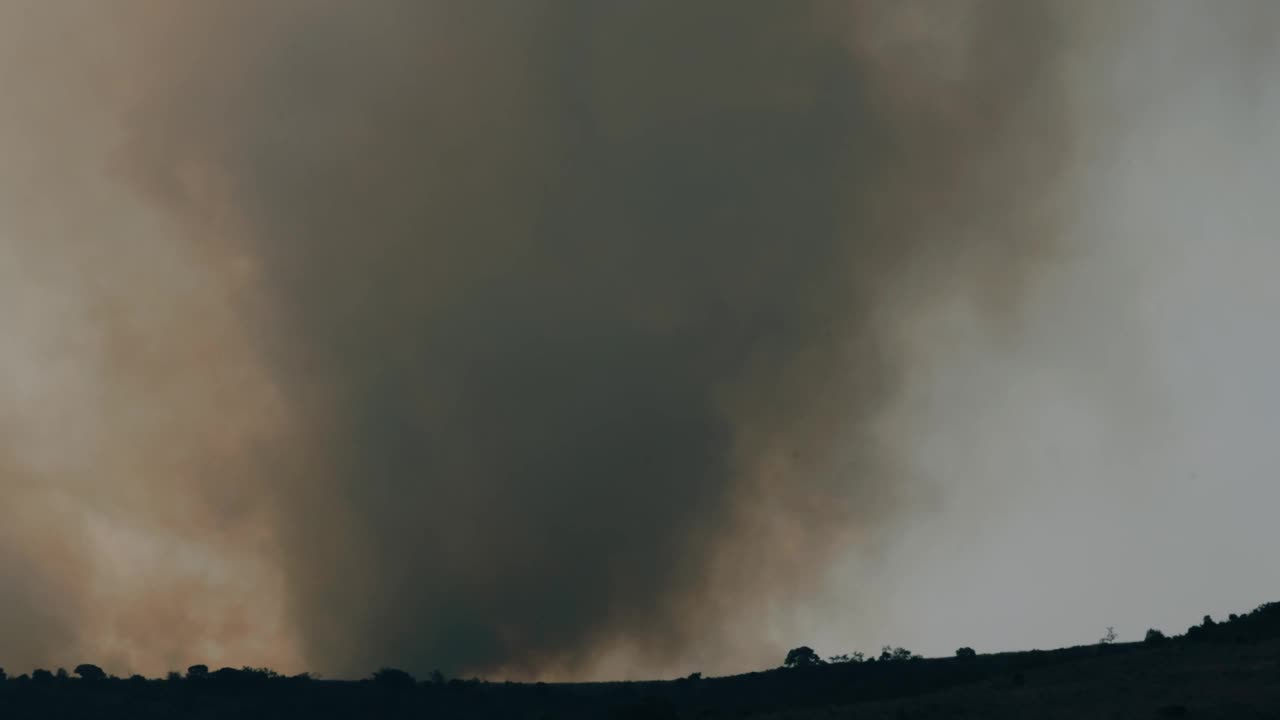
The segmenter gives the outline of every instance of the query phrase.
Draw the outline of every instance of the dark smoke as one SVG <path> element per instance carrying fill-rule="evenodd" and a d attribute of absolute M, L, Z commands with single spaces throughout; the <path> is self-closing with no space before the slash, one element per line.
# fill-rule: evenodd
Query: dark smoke
<path fill-rule="evenodd" d="M 1067 143 L 1056 54 L 1063 26 L 1044 2 L 439 2 L 383 0 L 376 2 L 233 2 L 155 11 L 159 80 L 143 82 L 129 153 L 150 193 L 205 227 L 205 251 L 252 277 L 241 303 L 288 406 L 292 439 L 263 448 L 253 476 L 273 509 L 291 610 L 311 662 L 324 672 L 359 673 L 389 663 L 413 670 L 580 675 L 608 653 L 622 653 L 643 669 L 671 668 L 759 643 L 733 637 L 741 622 L 819 582 L 829 559 L 856 534 L 898 523 L 908 476 L 876 435 L 876 421 L 900 388 L 898 326 L 925 303 L 965 293 L 1000 318 L 1055 246 L 1056 192 Z"/>

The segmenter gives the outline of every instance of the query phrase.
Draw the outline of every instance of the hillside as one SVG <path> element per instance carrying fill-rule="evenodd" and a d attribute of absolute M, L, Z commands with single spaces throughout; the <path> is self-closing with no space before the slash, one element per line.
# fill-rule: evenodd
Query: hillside
<path fill-rule="evenodd" d="M 365 681 L 334 681 L 283 677 L 262 669 L 208 671 L 201 666 L 163 680 L 110 678 L 91 665 L 77 668 L 81 678 L 41 671 L 0 681 L 0 718 L 316 717 L 375 717 L 664 720 L 680 718 L 760 718 L 764 720 L 835 718 L 1161 718 L 1280 718 L 1280 604 L 1272 603 L 1217 624 L 1208 618 L 1182 635 L 1136 643 L 1090 645 L 1054 650 L 924 659 L 909 656 L 786 668 L 723 678 L 692 677 L 676 681 L 566 684 L 489 683 L 477 681 L 419 682 L 400 671 L 383 671 Z"/>

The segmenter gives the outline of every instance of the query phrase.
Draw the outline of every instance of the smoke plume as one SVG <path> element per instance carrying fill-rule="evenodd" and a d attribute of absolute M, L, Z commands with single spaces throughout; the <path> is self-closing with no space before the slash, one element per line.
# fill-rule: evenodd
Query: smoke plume
<path fill-rule="evenodd" d="M 160 88 L 144 98 L 130 152 L 151 192 L 191 218 L 209 219 L 211 253 L 233 247 L 252 275 L 255 344 L 284 396 L 292 443 L 253 471 L 273 511 L 290 616 L 316 666 L 352 673 L 390 661 L 420 670 L 582 673 L 603 652 L 622 649 L 650 668 L 677 661 L 697 647 L 731 649 L 731 618 L 810 585 L 850 536 L 902 513 L 897 460 L 879 451 L 874 421 L 899 388 L 894 323 L 929 295 L 976 291 L 1005 307 L 1054 245 L 1054 189 L 1067 145 L 1053 55 L 1058 24 L 1042 4 L 606 3 L 328 3 L 236 4 L 203 17 L 194 49 L 173 50 Z M 164 35 L 189 39 L 197 32 L 180 16 Z"/>
<path fill-rule="evenodd" d="M 0 613 L 46 629 L 0 636 L 20 662 L 47 662 L 93 650 L 145 669 L 215 658 L 357 676 L 382 665 L 517 677 L 580 677 L 745 668 L 778 660 L 752 624 L 819 587 L 832 563 L 908 517 L 923 492 L 907 462 L 912 430 L 882 423 L 929 343 L 904 342 L 904 327 L 939 303 L 972 302 L 993 336 L 1017 334 L 1024 293 L 1063 254 L 1077 135 L 1065 75 L 1079 28 L 1065 2 L 883 1 L 572 2 L 319 1 L 166 3 L 139 0 L 73 12 L 26 4 L 29 25 L 97 39 L 69 55 L 29 44 L 26 58 L 55 60 L 38 80 L 11 69 L 2 77 L 30 102 L 5 118 L 44 150 L 19 164 L 35 204 L 12 195 L 9 244 L 27 269 L 9 288 L 64 287 L 68 307 L 36 301 L 3 315 L 27 351 L 2 356 L 28 394 L 9 403 L 0 488 L 50 519 L 41 527 L 7 523 L 14 504 L 0 510 Z M 105 170 L 89 179 L 74 157 L 102 157 Z"/>

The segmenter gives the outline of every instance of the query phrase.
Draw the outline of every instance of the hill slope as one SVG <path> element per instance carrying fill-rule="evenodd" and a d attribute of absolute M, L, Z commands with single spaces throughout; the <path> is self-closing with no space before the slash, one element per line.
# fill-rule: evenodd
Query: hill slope
<path fill-rule="evenodd" d="M 401 671 L 385 670 L 364 681 L 321 681 L 302 676 L 286 679 L 266 670 L 193 667 L 185 678 L 176 674 L 165 680 L 110 678 L 93 665 L 76 668 L 82 680 L 42 671 L 5 680 L 0 670 L 0 718 L 94 717 L 98 718 L 247 717 L 347 718 L 352 717 L 445 718 L 673 720 L 681 718 L 761 718 L 765 720 L 835 718 L 933 719 L 938 718 L 1280 718 L 1280 604 L 1272 603 L 1224 623 L 1206 620 L 1178 638 L 1153 637 L 1150 642 L 1085 646 L 1061 649 L 933 659 L 911 658 L 908 652 L 896 658 L 782 669 L 721 678 L 692 677 L 677 681 L 562 684 L 489 683 L 480 681 L 418 682 Z"/>

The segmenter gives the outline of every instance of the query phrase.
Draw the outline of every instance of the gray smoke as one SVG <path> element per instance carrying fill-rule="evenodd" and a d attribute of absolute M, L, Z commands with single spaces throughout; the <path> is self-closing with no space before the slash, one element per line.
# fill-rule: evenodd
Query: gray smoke
<path fill-rule="evenodd" d="M 290 466 L 261 468 L 276 510 L 292 615 L 316 666 L 354 673 L 381 663 L 462 671 L 581 672 L 602 653 L 622 646 L 650 667 L 675 662 L 697 645 L 728 648 L 726 617 L 812 583 L 851 530 L 891 520 L 902 475 L 868 429 L 899 387 L 894 323 L 932 293 L 978 292 L 999 307 L 1013 302 L 1055 239 L 1052 200 L 1066 142 L 1054 53 L 1059 25 L 1044 4 L 614 3 L 385 3 L 238 4 L 202 19 L 209 39 L 173 69 L 172 85 L 142 106 L 136 148 L 154 190 L 197 218 L 223 212 L 260 278 L 260 342 L 298 428 Z M 182 185 L 181 167 L 215 179 L 218 208 Z"/>
<path fill-rule="evenodd" d="M 170 216 L 153 251 L 179 253 L 196 267 L 191 291 L 124 296 L 164 317 L 166 298 L 190 297 L 233 314 L 136 324 L 138 312 L 94 316 L 111 340 L 101 373 L 145 385 L 160 373 L 170 391 L 118 391 L 133 408 L 171 408 L 114 440 L 119 453 L 138 458 L 162 448 L 204 448 L 148 476 L 165 489 L 115 517 L 176 535 L 204 533 L 213 548 L 270 560 L 283 583 L 283 621 L 308 667 L 344 676 L 385 665 L 518 676 L 585 677 L 612 657 L 642 672 L 739 667 L 775 659 L 759 639 L 740 635 L 764 610 L 812 591 L 837 552 L 910 511 L 911 474 L 877 422 L 903 387 L 901 325 L 933 302 L 971 297 L 994 329 L 1016 328 L 1018 300 L 1057 251 L 1072 146 L 1060 58 L 1072 30 L 1056 2 L 414 2 L 137 3 L 112 13 L 113 31 L 136 47 L 110 96 L 128 110 L 113 168 Z M 188 642 L 253 626 L 251 594 L 223 609 L 233 619 L 193 629 L 183 613 L 166 624 Z M 173 607 L 232 586 L 209 578 L 152 597 Z M 173 266 L 137 250 L 154 273 Z M 164 644 L 143 657 L 183 658 Z"/>

